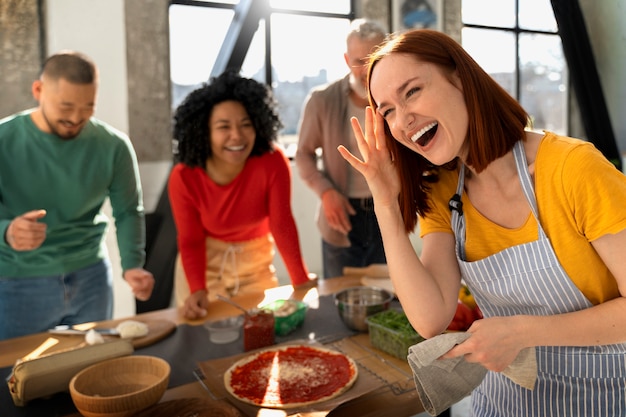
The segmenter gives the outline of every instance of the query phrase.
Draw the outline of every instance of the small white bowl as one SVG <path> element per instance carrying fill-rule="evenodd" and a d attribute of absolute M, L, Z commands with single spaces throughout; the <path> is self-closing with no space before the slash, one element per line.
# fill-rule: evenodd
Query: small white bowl
<path fill-rule="evenodd" d="M 238 316 L 230 317 L 224 319 L 208 322 L 204 325 L 209 330 L 210 341 L 217 344 L 224 344 L 233 342 L 239 339 L 242 326 L 244 319 L 242 315 Z"/>

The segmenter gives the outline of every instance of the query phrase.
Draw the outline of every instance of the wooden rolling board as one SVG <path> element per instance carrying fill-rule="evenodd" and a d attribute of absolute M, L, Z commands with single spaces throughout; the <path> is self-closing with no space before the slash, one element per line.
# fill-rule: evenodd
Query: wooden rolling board
<path fill-rule="evenodd" d="M 136 349 L 144 347 L 149 346 L 165 338 L 171 334 L 176 329 L 176 325 L 172 322 L 163 320 L 152 320 L 144 322 L 148 325 L 148 333 L 146 336 L 132 339 L 131 343 L 132 343 L 134 348 Z"/>
<path fill-rule="evenodd" d="M 149 346 L 169 336 L 176 328 L 175 323 L 165 320 L 153 320 L 131 319 L 134 321 L 145 323 L 148 327 L 148 335 L 131 339 L 132 346 L 136 349 Z M 112 328 L 117 326 L 117 325 L 126 320 L 117 320 L 113 321 L 109 321 L 100 323 L 94 328 Z M 77 337 L 84 341 L 84 336 L 81 335 L 77 336 L 69 336 L 72 337 Z M 105 339 L 118 337 L 116 336 L 104 336 Z"/>

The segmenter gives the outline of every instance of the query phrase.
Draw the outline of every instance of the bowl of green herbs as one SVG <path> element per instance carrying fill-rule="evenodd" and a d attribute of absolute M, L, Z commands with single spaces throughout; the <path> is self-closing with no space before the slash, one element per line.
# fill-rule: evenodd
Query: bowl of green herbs
<path fill-rule="evenodd" d="M 394 309 L 389 309 L 368 317 L 366 321 L 368 325 L 370 342 L 373 347 L 400 359 L 406 360 L 408 353 L 408 348 L 424 340 L 414 329 L 411 325 L 405 313 Z"/>

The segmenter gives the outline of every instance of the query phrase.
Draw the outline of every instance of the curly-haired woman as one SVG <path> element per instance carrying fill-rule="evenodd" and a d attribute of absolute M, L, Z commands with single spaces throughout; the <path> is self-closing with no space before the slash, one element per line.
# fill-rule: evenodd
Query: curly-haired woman
<path fill-rule="evenodd" d="M 274 240 L 287 268 L 293 286 L 300 286 L 310 282 L 308 271 L 302 258 L 297 229 L 291 209 L 291 173 L 287 158 L 274 143 L 282 126 L 271 91 L 261 83 L 228 70 L 189 94 L 175 112 L 174 138 L 177 142 L 177 160 L 169 179 L 168 191 L 176 227 L 179 252 L 175 280 L 177 305 L 182 306 L 185 317 L 192 319 L 203 317 L 208 307 L 208 301 L 218 293 L 226 295 L 274 287 L 278 282 L 273 264 Z"/>

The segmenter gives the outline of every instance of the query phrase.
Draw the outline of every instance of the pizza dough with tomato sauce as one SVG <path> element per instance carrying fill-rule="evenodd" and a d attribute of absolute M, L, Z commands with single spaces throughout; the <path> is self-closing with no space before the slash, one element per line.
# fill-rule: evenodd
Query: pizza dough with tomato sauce
<path fill-rule="evenodd" d="M 358 375 L 356 363 L 346 355 L 332 350 L 304 345 L 288 345 L 261 351 L 250 355 L 233 364 L 224 374 L 224 382 L 226 390 L 237 399 L 255 406 L 273 408 L 289 408 L 302 407 L 333 399 L 347 391 L 354 383 Z"/>

